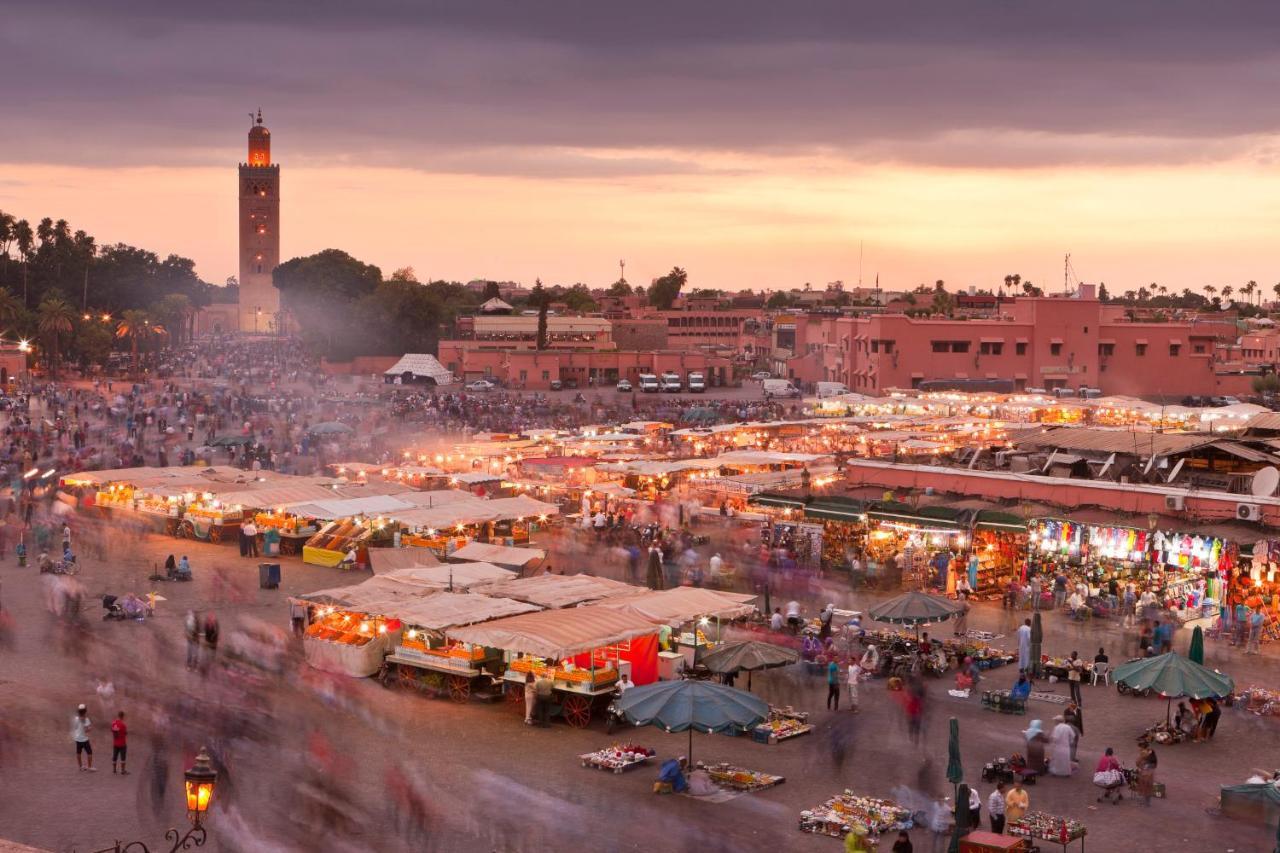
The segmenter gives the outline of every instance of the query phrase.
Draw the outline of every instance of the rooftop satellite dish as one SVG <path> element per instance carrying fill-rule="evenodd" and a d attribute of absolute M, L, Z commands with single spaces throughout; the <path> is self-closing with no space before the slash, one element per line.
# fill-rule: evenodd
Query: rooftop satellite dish
<path fill-rule="evenodd" d="M 1258 470 L 1251 479 L 1251 494 L 1256 497 L 1269 497 L 1275 494 L 1277 487 L 1280 487 L 1280 472 L 1277 468 L 1268 466 Z"/>

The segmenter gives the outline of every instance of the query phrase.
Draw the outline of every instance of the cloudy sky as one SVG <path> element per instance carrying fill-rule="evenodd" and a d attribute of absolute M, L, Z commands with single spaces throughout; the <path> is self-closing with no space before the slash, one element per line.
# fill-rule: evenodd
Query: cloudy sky
<path fill-rule="evenodd" d="M 610 282 L 622 257 L 633 282 L 684 265 L 697 287 L 777 287 L 860 278 L 893 288 L 937 280 L 988 287 L 1010 272 L 1049 286 L 1060 285 L 1065 251 L 1080 278 L 1121 290 L 1155 281 L 1173 288 L 1280 281 L 1280 3 L 1197 4 L 1166 0 L 1056 4 L 1000 2 L 879 3 L 718 0 L 624 4 L 562 0 L 431 3 L 423 0 L 296 0 L 201 2 L 44 0 L 6 8 L 0 20 L 0 74 L 11 84 L 0 129 L 0 208 L 27 218 L 64 217 L 99 237 L 194 256 L 204 277 L 215 282 L 235 273 L 236 170 L 252 110 L 262 107 L 282 169 L 284 257 L 337 247 L 386 269 L 412 265 L 421 277 Z"/>

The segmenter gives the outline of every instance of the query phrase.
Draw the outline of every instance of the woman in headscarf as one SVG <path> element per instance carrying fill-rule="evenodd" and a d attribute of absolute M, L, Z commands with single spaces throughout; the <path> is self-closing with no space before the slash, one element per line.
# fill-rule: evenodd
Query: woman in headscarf
<path fill-rule="evenodd" d="M 1044 775 L 1047 771 L 1046 756 L 1046 745 L 1048 741 L 1042 729 L 1042 722 L 1037 719 L 1031 721 L 1029 728 L 1023 732 L 1026 740 L 1026 763 L 1028 769 L 1038 775 Z"/>
<path fill-rule="evenodd" d="M 1073 764 L 1071 760 L 1072 744 L 1076 736 L 1075 730 L 1070 724 L 1066 723 L 1063 716 L 1060 715 L 1054 718 L 1057 724 L 1052 731 L 1049 764 L 1049 773 L 1056 776 L 1070 776 L 1073 770 Z"/>

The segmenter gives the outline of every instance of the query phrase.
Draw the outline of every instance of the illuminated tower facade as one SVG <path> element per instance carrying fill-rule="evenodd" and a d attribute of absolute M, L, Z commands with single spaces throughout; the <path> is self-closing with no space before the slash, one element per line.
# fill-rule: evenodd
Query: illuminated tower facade
<path fill-rule="evenodd" d="M 281 322 L 279 292 L 273 285 L 272 272 L 280 262 L 280 179 L 279 166 L 271 161 L 271 137 L 259 110 L 248 134 L 248 161 L 239 165 L 239 327 L 241 332 L 253 334 L 274 333 Z"/>

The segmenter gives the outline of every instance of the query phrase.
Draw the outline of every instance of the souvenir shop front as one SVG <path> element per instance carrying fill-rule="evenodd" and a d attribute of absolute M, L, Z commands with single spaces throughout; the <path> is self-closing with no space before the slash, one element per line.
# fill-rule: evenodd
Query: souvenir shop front
<path fill-rule="evenodd" d="M 1149 589 L 1155 593 L 1162 609 L 1176 611 L 1182 619 L 1198 618 L 1214 609 L 1222 592 L 1220 578 L 1238 558 L 1238 550 L 1220 537 L 1161 530 L 1143 530 L 1131 527 L 1096 525 L 1060 519 L 1037 519 L 1031 523 L 1029 563 L 1033 570 L 1051 575 L 1063 570 L 1072 581 L 1088 583 L 1091 595 L 1105 597 L 1114 584 L 1118 589 L 1131 582 L 1139 593 Z"/>
<path fill-rule="evenodd" d="M 879 502 L 868 506 L 866 542 L 864 559 L 869 576 L 877 577 L 878 585 L 883 589 L 935 587 L 953 593 L 959 572 L 968 570 L 964 558 L 969 544 L 970 516 L 968 512 L 940 506 L 914 508 L 897 502 Z"/>
<path fill-rule="evenodd" d="M 1280 539 L 1265 539 L 1241 547 L 1240 559 L 1223 574 L 1224 592 L 1223 627 L 1231 631 L 1235 640 L 1242 645 L 1249 627 L 1241 619 L 1261 608 L 1265 618 L 1262 637 L 1263 641 L 1274 641 L 1280 639 Z"/>
<path fill-rule="evenodd" d="M 1026 562 L 1029 534 L 1027 522 L 1020 516 L 995 510 L 980 510 L 975 517 L 969 561 L 970 586 L 978 594 L 998 594 L 1014 579 L 1022 580 Z"/>

